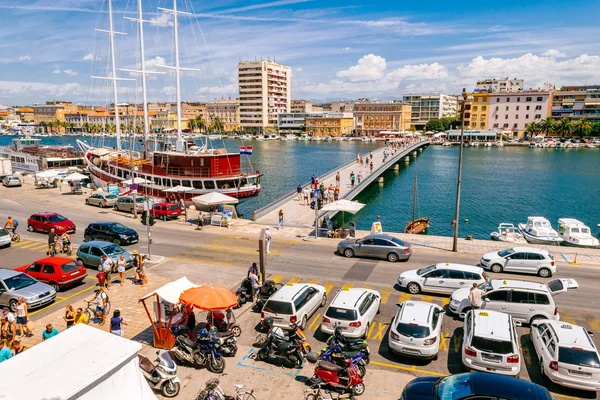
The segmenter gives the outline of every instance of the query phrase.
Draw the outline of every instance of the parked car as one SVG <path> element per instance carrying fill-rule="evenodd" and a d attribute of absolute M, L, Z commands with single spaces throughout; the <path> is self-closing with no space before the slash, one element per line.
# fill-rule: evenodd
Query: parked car
<path fill-rule="evenodd" d="M 322 285 L 303 283 L 290 283 L 282 287 L 269 298 L 263 307 L 261 314 L 261 321 L 268 317 L 273 318 L 273 325 L 285 329 L 289 329 L 291 323 L 297 323 L 302 330 L 306 329 L 308 321 L 318 308 L 325 306 L 327 299 L 326 289 Z"/>
<path fill-rule="evenodd" d="M 321 331 L 327 334 L 331 335 L 338 326 L 340 328 L 343 336 L 349 338 L 358 338 L 366 336 L 375 317 L 379 312 L 381 296 L 378 292 L 370 289 L 356 288 L 340 289 L 323 315 L 322 322 L 320 326 Z"/>
<path fill-rule="evenodd" d="M 556 265 L 554 259 L 547 250 L 535 248 L 523 247 L 515 247 L 496 252 L 487 253 L 481 258 L 480 263 L 483 268 L 496 273 L 505 272 L 518 272 L 523 273 L 536 274 L 543 278 L 550 277 L 556 272 Z"/>
<path fill-rule="evenodd" d="M 54 229 L 56 234 L 61 235 L 66 232 L 69 233 L 76 233 L 76 226 L 72 221 L 61 215 L 56 213 L 38 213 L 30 216 L 27 221 L 28 231 L 30 232 L 39 231 L 48 233 L 52 229 Z"/>
<path fill-rule="evenodd" d="M 175 203 L 161 202 L 154 205 L 150 211 L 150 215 L 156 218 L 165 219 L 163 220 L 176 218 L 181 215 L 182 211 L 179 205 Z"/>
<path fill-rule="evenodd" d="M 12 240 L 11 236 L 8 231 L 7 232 L 4 228 L 0 228 L 0 247 L 10 247 L 12 242 Z"/>
<path fill-rule="evenodd" d="M 84 233 L 84 241 L 89 242 L 94 240 L 98 240 L 112 242 L 118 245 L 127 245 L 136 243 L 140 240 L 136 231 L 120 223 L 114 222 L 96 222 L 88 225 Z"/>
<path fill-rule="evenodd" d="M 356 256 L 361 257 L 368 257 L 386 259 L 391 262 L 395 262 L 399 260 L 408 260 L 412 254 L 411 245 L 408 243 L 390 235 L 375 234 L 359 239 L 350 239 L 342 241 L 337 245 L 337 252 L 349 258 Z"/>
<path fill-rule="evenodd" d="M 597 349 L 592 339 L 593 334 L 582 327 L 561 321 L 547 320 L 538 320 L 532 324 L 530 335 L 540 366 L 542 375 L 558 385 L 581 390 L 600 391 L 600 357 Z"/>
<path fill-rule="evenodd" d="M 436 304 L 418 301 L 406 301 L 398 305 L 398 310 L 390 325 L 389 335 L 388 339 L 390 351 L 403 356 L 427 359 L 436 359 L 437 357 L 440 344 L 440 336 L 444 312 L 443 308 Z"/>
<path fill-rule="evenodd" d="M 124 254 L 127 265 L 128 268 L 133 266 L 133 259 L 130 253 L 126 251 L 118 245 L 104 241 L 90 241 L 92 242 L 87 242 L 80 245 L 77 251 L 77 260 L 81 262 L 85 266 L 96 268 L 101 264 L 101 259 L 102 255 L 105 255 L 115 263 L 119 260 L 121 254 Z"/>
<path fill-rule="evenodd" d="M 455 400 L 478 399 L 507 399 L 530 400 L 555 400 L 547 389 L 540 385 L 527 381 L 507 376 L 478 372 L 451 375 L 446 377 L 429 377 L 415 378 L 406 385 L 400 398 L 402 400 L 443 400 L 450 399 Z"/>
<path fill-rule="evenodd" d="M 56 291 L 50 286 L 44 283 L 38 281 L 24 273 L 12 270 L 0 268 L 0 307 L 8 306 L 12 312 L 16 312 L 16 307 L 19 297 L 23 297 L 28 307 L 32 309 L 46 305 L 54 301 L 56 296 Z"/>
<path fill-rule="evenodd" d="M 2 182 L 3 186 L 8 187 L 18 187 L 22 186 L 22 182 L 20 178 L 16 176 L 7 176 L 2 179 Z"/>
<path fill-rule="evenodd" d="M 486 282 L 488 278 L 482 268 L 460 264 L 448 263 L 440 263 L 425 268 L 406 271 L 400 274 L 398 281 L 399 286 L 404 288 L 412 294 L 417 294 L 421 292 L 445 293 L 450 294 L 456 290 L 464 287 L 469 288 L 475 283 L 480 284 Z"/>
<path fill-rule="evenodd" d="M 573 279 L 556 279 L 545 284 L 536 282 L 512 280 L 492 280 L 479 285 L 479 289 L 485 291 L 482 297 L 483 303 L 480 309 L 504 312 L 511 315 L 514 319 L 523 323 L 531 323 L 538 319 L 550 319 L 559 320 L 559 314 L 553 296 L 571 289 L 579 288 L 577 282 Z M 463 288 L 455 291 L 451 296 L 451 300 L 449 304 L 449 310 L 453 313 L 460 315 L 472 308 L 468 298 L 470 288 Z"/>
<path fill-rule="evenodd" d="M 521 366 L 521 359 L 519 341 L 515 326 L 521 326 L 520 322 L 514 322 L 510 315 L 502 312 L 487 310 L 470 310 L 464 317 L 464 332 L 461 358 L 464 368 L 468 370 L 478 370 L 484 372 L 489 372 L 516 377 L 520 374 Z"/>
<path fill-rule="evenodd" d="M 132 196 L 123 196 L 118 198 L 113 207 L 117 211 L 121 211 L 125 212 L 134 213 L 134 204 Z M 144 210 L 144 203 L 146 199 L 144 197 L 138 196 L 136 198 L 136 202 L 135 206 L 139 214 Z"/>
<path fill-rule="evenodd" d="M 87 274 L 85 267 L 81 264 L 70 258 L 56 257 L 47 257 L 26 265 L 15 268 L 16 271 L 22 272 L 40 281 L 48 284 L 57 292 L 63 288 L 75 285 L 82 282 L 86 278 Z"/>
<path fill-rule="evenodd" d="M 118 198 L 119 197 L 111 193 L 105 192 L 95 192 L 86 198 L 85 203 L 88 205 L 94 205 L 102 208 L 109 207 L 113 207 L 117 201 Z"/>

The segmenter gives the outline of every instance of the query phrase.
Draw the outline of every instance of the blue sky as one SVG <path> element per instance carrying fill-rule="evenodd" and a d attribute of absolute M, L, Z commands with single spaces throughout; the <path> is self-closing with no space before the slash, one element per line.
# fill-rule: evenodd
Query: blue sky
<path fill-rule="evenodd" d="M 202 69 L 198 72 L 183 72 L 183 100 L 210 100 L 217 97 L 237 95 L 236 68 L 239 59 L 270 58 L 293 67 L 292 97 L 317 101 L 368 97 L 380 99 L 397 98 L 406 93 L 437 92 L 458 93 L 462 87 L 472 88 L 477 79 L 505 76 L 525 78 L 528 87 L 538 87 L 548 80 L 554 84 L 600 84 L 600 28 L 594 18 L 600 14 L 600 2 L 584 0 L 576 2 L 507 0 L 500 2 L 466 1 L 458 2 L 439 1 L 337 0 L 221 0 L 217 1 L 179 0 L 178 8 L 194 12 L 194 17 L 181 17 L 181 66 Z M 111 101 L 109 82 L 92 80 L 90 75 L 107 75 L 108 40 L 105 34 L 95 32 L 94 28 L 107 29 L 106 1 L 99 0 L 0 0 L 0 24 L 5 27 L 0 33 L 0 104 L 29 104 L 57 98 L 83 103 L 101 103 Z M 172 38 L 172 19 L 158 11 L 157 7 L 172 7 L 172 0 L 143 0 L 146 18 L 157 22 L 146 27 L 146 60 L 151 70 L 157 64 L 173 65 Z M 140 64 L 136 26 L 122 17 L 136 12 L 137 0 L 113 0 L 115 28 L 129 34 L 117 38 L 118 68 L 134 68 Z M 174 76 L 168 73 L 150 78 L 148 94 L 151 101 L 174 101 Z M 119 83 L 120 101 L 141 102 L 139 79 Z M 136 79 L 135 75 L 119 71 L 120 78 Z"/>

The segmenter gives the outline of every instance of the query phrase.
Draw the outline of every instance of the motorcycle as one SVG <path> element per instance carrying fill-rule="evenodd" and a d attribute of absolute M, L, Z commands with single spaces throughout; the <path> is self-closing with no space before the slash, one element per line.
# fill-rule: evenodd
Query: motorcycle
<path fill-rule="evenodd" d="M 304 356 L 311 352 L 311 346 L 307 343 L 305 334 L 299 327 L 295 322 L 290 325 L 290 331 L 285 331 L 279 328 L 276 338 L 281 337 L 281 342 L 298 341 L 302 341 L 302 347 Z M 269 335 L 259 334 L 256 339 L 255 343 L 257 346 L 262 347 L 264 343 L 268 336 Z M 266 318 L 262 323 L 263 326 L 268 329 L 269 333 L 273 328 L 273 322 L 272 318 Z"/>
<path fill-rule="evenodd" d="M 359 351 L 354 351 L 350 352 L 344 351 L 335 343 L 334 346 L 323 349 L 323 350 L 320 354 L 321 359 L 335 364 L 341 366 L 345 366 L 347 360 L 350 360 L 357 370 L 358 376 L 363 379 L 366 374 L 366 366 L 367 364 L 364 359 L 364 355 Z"/>
<path fill-rule="evenodd" d="M 266 302 L 282 285 L 271 280 L 268 280 L 260 287 L 258 297 L 256 301 L 253 306 L 253 310 L 256 312 L 260 312 Z"/>
<path fill-rule="evenodd" d="M 304 362 L 303 340 L 291 339 L 287 336 L 285 334 L 281 328 L 276 327 L 270 330 L 260 348 L 256 354 L 256 359 L 263 361 L 269 360 L 282 362 L 284 364 L 291 365 L 292 368 L 301 368 Z"/>
<path fill-rule="evenodd" d="M 254 390 L 248 390 L 243 388 L 243 385 L 235 385 L 236 389 L 234 396 L 229 396 L 225 394 L 223 390 L 220 386 L 220 377 L 227 375 L 223 374 L 216 378 L 212 378 L 206 382 L 205 388 L 199 391 L 195 399 L 196 400 L 206 400 L 210 399 L 225 400 L 254 400 L 257 398 L 253 395 Z"/>
<path fill-rule="evenodd" d="M 318 385 L 323 383 L 335 388 L 346 389 L 344 390 L 349 391 L 354 395 L 359 396 L 363 394 L 365 390 L 365 386 L 363 380 L 358 374 L 355 364 L 349 360 L 345 360 L 345 366 L 341 366 L 319 359 L 319 353 L 309 353 L 306 358 L 310 363 L 316 363 L 315 374 L 308 382 L 311 385 Z M 362 353 L 357 357 L 362 358 Z"/>
<path fill-rule="evenodd" d="M 236 354 L 238 349 L 237 345 L 237 341 L 232 331 L 221 332 L 217 332 L 216 329 L 211 329 L 212 332 L 209 332 L 216 338 L 214 342 L 215 347 L 217 352 L 223 354 L 224 357 L 234 357 Z M 183 335 L 187 336 L 188 339 L 192 339 L 188 328 L 184 326 L 175 326 L 171 327 L 171 331 L 175 337 Z"/>
<path fill-rule="evenodd" d="M 217 349 L 220 341 L 214 332 L 210 332 L 205 329 L 201 329 L 196 340 L 192 340 L 183 335 L 176 336 L 174 354 L 179 361 L 187 362 L 195 366 L 202 366 L 207 365 L 208 370 L 215 373 L 221 373 L 225 368 L 225 361 L 223 354 L 219 353 Z"/>
<path fill-rule="evenodd" d="M 242 282 L 240 286 L 236 291 L 236 294 L 238 302 L 238 307 L 240 307 L 247 302 L 252 301 L 252 284 L 249 278 L 245 278 Z"/>
<path fill-rule="evenodd" d="M 327 339 L 327 345 L 331 348 L 337 345 L 344 352 L 353 352 L 360 351 L 366 364 L 370 364 L 370 349 L 366 340 L 360 339 L 348 339 L 343 336 L 340 327 L 335 327 L 334 334 Z"/>
<path fill-rule="evenodd" d="M 231 309 L 225 311 L 217 310 L 208 312 L 207 317 L 207 322 L 209 326 L 214 327 L 220 332 L 225 332 L 229 331 L 233 332 L 234 336 L 237 337 L 241 336 L 242 331 L 241 327 L 236 321 L 235 317 Z"/>
<path fill-rule="evenodd" d="M 180 380 L 176 375 L 177 371 L 177 367 L 167 351 L 160 354 L 160 350 L 156 352 L 157 358 L 153 364 L 146 356 L 138 354 L 139 365 L 143 375 L 145 377 L 152 389 L 159 390 L 164 397 L 171 398 L 177 396 L 180 391 Z"/>

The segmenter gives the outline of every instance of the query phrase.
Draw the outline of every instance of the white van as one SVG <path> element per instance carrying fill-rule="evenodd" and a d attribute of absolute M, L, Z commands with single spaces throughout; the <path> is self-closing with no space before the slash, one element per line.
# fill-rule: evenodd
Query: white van
<path fill-rule="evenodd" d="M 283 329 L 290 329 L 290 324 L 294 323 L 298 324 L 301 329 L 305 330 L 309 319 L 316 311 L 319 307 L 323 307 L 326 303 L 327 299 L 326 291 L 324 287 L 320 285 L 304 283 L 289 283 L 282 287 L 269 298 L 263 307 L 261 314 L 261 321 L 268 317 L 273 318 L 273 326 L 279 327 Z"/>

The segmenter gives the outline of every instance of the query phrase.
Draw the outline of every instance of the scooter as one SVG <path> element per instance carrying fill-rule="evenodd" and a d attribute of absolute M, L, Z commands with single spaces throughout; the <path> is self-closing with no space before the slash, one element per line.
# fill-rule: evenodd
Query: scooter
<path fill-rule="evenodd" d="M 276 327 L 271 330 L 262 344 L 256 355 L 256 359 L 263 361 L 271 360 L 272 361 L 278 361 L 291 366 L 293 368 L 301 368 L 304 362 L 304 352 L 302 344 L 303 340 L 292 340 L 286 337 L 281 328 Z"/>
<path fill-rule="evenodd" d="M 196 340 L 192 340 L 185 336 L 181 335 L 176 337 L 174 353 L 176 357 L 181 361 L 187 362 L 195 366 L 202 366 L 207 365 L 208 370 L 215 373 L 220 373 L 224 371 L 225 367 L 225 361 L 223 354 L 219 353 L 217 349 L 220 344 L 220 340 L 213 332 L 209 332 L 205 329 L 201 329 Z"/>
<path fill-rule="evenodd" d="M 290 331 L 285 331 L 280 328 L 274 328 L 278 330 L 275 336 L 274 334 L 275 339 L 280 342 L 297 341 L 301 341 L 303 350 L 304 356 L 311 352 L 311 345 L 307 342 L 305 333 L 304 333 L 295 322 L 290 325 Z M 270 332 L 273 330 L 273 319 L 269 317 L 262 321 L 262 325 Z M 256 339 L 255 344 L 261 348 L 268 336 L 269 335 L 259 334 Z"/>
<path fill-rule="evenodd" d="M 258 297 L 256 301 L 253 306 L 253 310 L 256 312 L 260 312 L 266 302 L 282 285 L 271 280 L 268 280 L 260 287 Z"/>
<path fill-rule="evenodd" d="M 356 351 L 348 352 L 344 351 L 336 344 L 331 347 L 326 347 L 320 354 L 321 359 L 335 364 L 344 367 L 349 359 L 355 367 L 360 378 L 364 378 L 366 374 L 366 367 L 367 363 L 365 362 L 364 357 L 360 351 Z"/>
<path fill-rule="evenodd" d="M 370 349 L 366 340 L 360 339 L 348 339 L 343 336 L 340 328 L 336 327 L 333 335 L 328 338 L 326 343 L 331 349 L 336 345 L 344 352 L 351 352 L 360 351 L 366 364 L 370 364 Z"/>
<path fill-rule="evenodd" d="M 308 382 L 311 385 L 316 385 L 324 383 L 336 388 L 340 388 L 353 393 L 353 395 L 359 396 L 363 394 L 365 390 L 365 386 L 362 378 L 358 376 L 357 370 L 352 361 L 346 360 L 344 367 L 319 359 L 319 353 L 309 353 L 306 358 L 310 363 L 316 363 L 315 374 Z M 362 358 L 362 355 L 357 356 Z"/>
<path fill-rule="evenodd" d="M 163 397 L 170 398 L 177 396 L 180 391 L 180 380 L 176 375 L 177 371 L 177 367 L 170 356 L 168 352 L 164 352 L 160 355 L 160 351 L 156 351 L 157 357 L 154 364 L 145 356 L 138 354 L 139 365 L 143 375 L 147 380 L 150 386 L 155 390 L 160 390 Z"/>
<path fill-rule="evenodd" d="M 212 334 L 214 337 L 214 344 L 218 353 L 220 353 L 225 357 L 232 357 L 236 355 L 238 349 L 237 345 L 237 341 L 232 331 L 221 332 L 217 332 L 216 329 L 212 329 Z M 185 326 L 174 326 L 170 328 L 172 333 L 175 337 L 181 336 L 185 336 L 192 341 L 193 338 L 190 334 L 189 328 Z"/>
<path fill-rule="evenodd" d="M 251 301 L 252 299 L 252 285 L 251 280 L 247 278 L 242 281 L 240 287 L 236 290 L 236 294 L 238 302 L 238 307 L 240 307 L 247 302 Z"/>
<path fill-rule="evenodd" d="M 234 336 L 238 337 L 241 335 L 242 331 L 241 327 L 236 321 L 235 317 L 231 309 L 227 309 L 225 312 L 221 310 L 217 310 L 208 312 L 207 317 L 207 322 L 209 326 L 214 327 L 220 332 L 225 332 L 229 331 L 233 332 Z"/>

